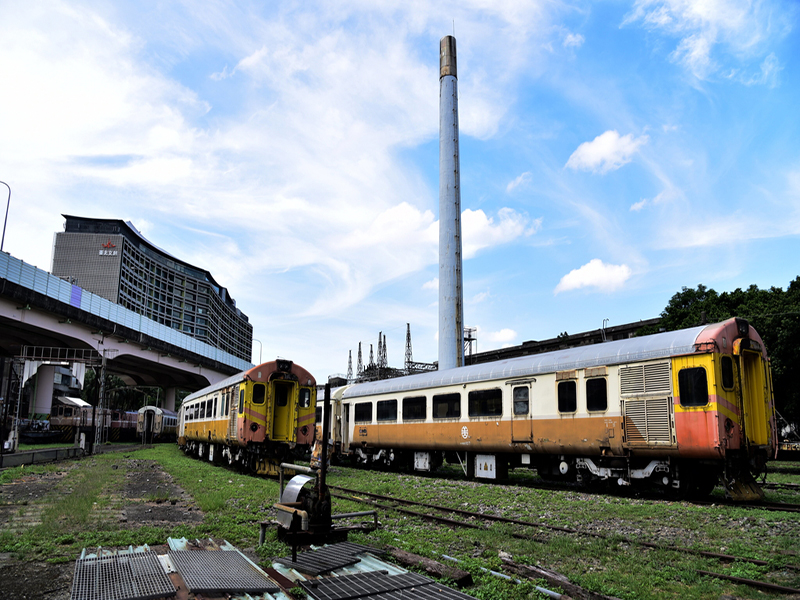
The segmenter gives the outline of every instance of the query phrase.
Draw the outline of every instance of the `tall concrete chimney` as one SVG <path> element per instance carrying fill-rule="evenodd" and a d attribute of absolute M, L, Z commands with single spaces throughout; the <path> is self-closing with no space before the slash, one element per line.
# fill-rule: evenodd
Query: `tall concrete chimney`
<path fill-rule="evenodd" d="M 439 283 L 439 370 L 463 366 L 464 343 L 463 336 L 462 248 L 460 214 L 459 135 L 457 85 L 456 42 L 454 36 L 445 36 L 440 41 L 440 179 L 439 240 L 440 260 Z"/>

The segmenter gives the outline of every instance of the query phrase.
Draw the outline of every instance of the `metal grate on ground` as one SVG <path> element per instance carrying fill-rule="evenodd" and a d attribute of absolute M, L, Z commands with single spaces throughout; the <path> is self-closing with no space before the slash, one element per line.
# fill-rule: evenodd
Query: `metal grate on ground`
<path fill-rule="evenodd" d="M 176 596 L 176 590 L 160 563 L 156 553 L 150 551 L 77 559 L 76 563 L 71 596 L 71 600 L 154 600 L 158 598 Z"/>
<path fill-rule="evenodd" d="M 437 583 L 426 577 L 410 572 L 398 575 L 390 575 L 385 571 L 370 572 L 299 582 L 306 594 L 317 600 L 470 600 L 472 597 Z"/>
<path fill-rule="evenodd" d="M 237 551 L 207 551 L 180 550 L 169 552 L 169 557 L 189 589 L 195 593 L 207 593 L 216 591 L 254 593 L 277 593 L 280 589 L 264 573 L 260 571 L 245 557 Z"/>
<path fill-rule="evenodd" d="M 273 561 L 287 567 L 309 575 L 319 575 L 337 569 L 352 565 L 360 562 L 353 552 L 340 549 L 334 545 L 324 547 L 318 550 L 302 553 L 297 556 L 297 561 L 292 561 L 291 557 L 282 558 Z"/>

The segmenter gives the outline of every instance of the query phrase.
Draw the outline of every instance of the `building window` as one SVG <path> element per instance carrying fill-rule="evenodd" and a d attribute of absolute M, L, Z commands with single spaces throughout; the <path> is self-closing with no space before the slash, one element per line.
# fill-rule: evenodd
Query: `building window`
<path fill-rule="evenodd" d="M 558 384 L 558 410 L 562 413 L 574 413 L 577 409 L 577 397 L 576 390 L 577 388 L 575 380 L 570 380 L 568 381 L 560 381 Z"/>
<path fill-rule="evenodd" d="M 355 404 L 355 422 L 372 422 L 372 402 L 363 402 Z"/>
<path fill-rule="evenodd" d="M 426 396 L 421 396 L 419 397 L 408 397 L 403 399 L 403 420 L 424 420 L 426 417 Z"/>
<path fill-rule="evenodd" d="M 592 412 L 607 410 L 607 387 L 605 378 L 594 378 L 586 380 L 586 397 L 587 411 Z"/>
<path fill-rule="evenodd" d="M 390 400 L 377 401 L 377 421 L 397 421 L 397 399 L 392 399 Z"/>
<path fill-rule="evenodd" d="M 529 388 L 526 386 L 513 387 L 513 407 L 514 415 L 527 415 L 529 412 Z"/>
<path fill-rule="evenodd" d="M 502 390 L 497 388 L 482 390 L 474 390 L 468 393 L 468 409 L 470 417 L 493 416 L 502 416 Z"/>
<path fill-rule="evenodd" d="M 433 418 L 437 419 L 446 418 L 460 418 L 460 404 L 461 398 L 460 393 L 449 393 L 451 394 L 434 395 L 432 400 L 433 406 Z"/>
<path fill-rule="evenodd" d="M 695 368 L 686 368 L 679 371 L 678 376 L 680 399 L 681 406 L 691 407 L 704 406 L 708 404 L 708 392 L 707 377 L 705 369 L 700 366 Z"/>

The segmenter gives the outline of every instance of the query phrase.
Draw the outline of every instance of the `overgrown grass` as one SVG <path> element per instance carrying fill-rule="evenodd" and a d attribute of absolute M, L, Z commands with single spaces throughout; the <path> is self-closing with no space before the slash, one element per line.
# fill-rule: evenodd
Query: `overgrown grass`
<path fill-rule="evenodd" d="M 501 571 L 500 552 L 509 553 L 517 563 L 540 565 L 563 574 L 576 583 L 594 591 L 626 599 L 686 598 L 715 600 L 726 593 L 743 599 L 780 597 L 697 574 L 698 569 L 800 587 L 800 575 L 782 567 L 800 559 L 778 553 L 783 550 L 797 551 L 800 520 L 793 515 L 735 507 L 699 506 L 670 500 L 583 494 L 578 488 L 550 491 L 528 487 L 533 474 L 514 472 L 515 485 L 478 483 L 463 480 L 457 469 L 445 468 L 445 478 L 360 470 L 336 465 L 328 475 L 331 484 L 387 495 L 603 534 L 605 538 L 560 533 L 544 528 L 524 528 L 501 523 L 485 524 L 478 530 L 456 529 L 391 510 L 380 510 L 381 529 L 373 533 L 351 535 L 351 541 L 381 547 L 394 546 L 444 562 L 443 553 L 459 560 L 458 566 L 472 573 L 477 585 L 468 592 L 476 597 L 513 600 L 536 598 L 535 581 L 517 584 L 487 573 L 484 569 Z M 183 456 L 173 444 L 125 453 L 112 453 L 72 462 L 47 499 L 49 507 L 42 512 L 42 524 L 20 534 L 0 533 L 0 551 L 14 552 L 23 557 L 73 561 L 82 547 L 164 544 L 167 537 L 226 539 L 241 548 L 256 547 L 260 522 L 274 518 L 273 504 L 278 498 L 278 482 L 232 471 Z M 97 509 L 112 505 L 112 492 L 123 488 L 127 458 L 156 460 L 204 513 L 202 523 L 176 523 L 161 527 L 133 527 L 97 521 Z M 770 560 L 769 566 L 761 567 L 738 561 L 729 564 L 675 550 L 645 548 L 634 541 L 641 540 Z M 256 550 L 263 560 L 289 553 L 270 526 L 265 544 Z M 62 464 L 10 470 L 0 474 L 0 484 L 31 473 L 44 473 L 66 469 Z M 357 501 L 334 499 L 334 512 L 363 511 L 367 506 Z M 168 502 L 170 491 L 156 492 L 147 500 Z M 786 483 L 800 483 L 800 475 L 781 475 Z M 786 501 L 799 502 L 800 494 L 789 489 Z"/>

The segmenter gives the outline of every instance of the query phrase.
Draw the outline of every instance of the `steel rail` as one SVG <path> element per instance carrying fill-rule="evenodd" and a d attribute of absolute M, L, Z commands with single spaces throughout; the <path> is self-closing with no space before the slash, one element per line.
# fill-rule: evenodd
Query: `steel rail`
<path fill-rule="evenodd" d="M 413 501 L 336 486 L 329 486 L 330 488 L 342 491 L 347 493 L 373 497 L 378 499 L 447 512 L 488 521 L 500 522 L 530 527 L 542 528 L 565 533 L 584 535 L 604 539 L 610 539 L 608 535 L 571 528 L 551 525 L 499 516 L 472 512 L 461 509 L 441 506 L 433 504 Z M 623 537 L 618 539 L 623 542 L 661 550 L 673 551 L 698 555 L 721 560 L 744 562 L 760 566 L 769 565 L 768 561 L 699 550 L 632 539 Z M 461 522 L 434 516 L 392 506 L 379 506 L 383 508 L 390 509 L 427 519 L 445 522 L 450 524 L 472 528 L 479 528 L 475 524 Z M 376 503 L 356 497 L 336 495 L 337 498 L 359 501 L 371 504 Z M 800 570 L 798 566 L 789 565 L 785 567 L 795 570 Z"/>

